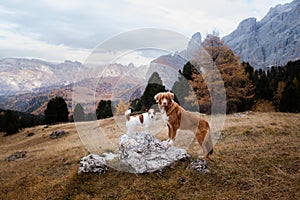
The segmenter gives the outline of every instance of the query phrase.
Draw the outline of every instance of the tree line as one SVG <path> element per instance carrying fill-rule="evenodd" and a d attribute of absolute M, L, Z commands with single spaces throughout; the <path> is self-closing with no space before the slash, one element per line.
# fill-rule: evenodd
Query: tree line
<path fill-rule="evenodd" d="M 16 111 L 8 110 L 4 110 L 0 109 L 0 132 L 4 132 L 6 136 L 7 135 L 10 135 L 16 133 L 22 128 L 30 127 L 42 124 L 44 123 L 44 117 L 41 115 L 35 115 Z"/>
<path fill-rule="evenodd" d="M 219 37 L 209 34 L 202 44 L 203 49 L 205 49 L 209 56 L 209 58 L 220 73 L 224 86 L 226 94 L 226 114 L 250 110 L 259 111 L 269 111 L 292 112 L 296 113 L 300 112 L 300 60 L 288 62 L 285 66 L 271 67 L 269 68 L 256 70 L 248 63 L 241 63 L 238 57 L 234 55 L 233 51 L 221 41 Z M 212 99 L 208 87 L 208 83 L 213 89 L 216 84 L 215 72 L 211 67 L 211 63 L 207 65 L 202 64 L 206 55 L 198 55 L 199 59 L 195 58 L 184 65 L 183 69 L 178 71 L 178 79 L 170 89 L 175 95 L 175 100 L 186 109 L 211 114 Z M 142 96 L 130 101 L 130 106 L 136 111 L 143 110 L 150 107 L 155 104 L 153 97 L 158 92 L 167 91 L 161 80 L 159 75 L 156 71 L 149 79 L 145 90 Z M 213 91 L 216 93 L 219 91 Z"/>
<path fill-rule="evenodd" d="M 285 66 L 267 68 L 266 70 L 261 69 L 256 70 L 248 63 L 240 63 L 239 59 L 232 51 L 229 47 L 223 44 L 219 37 L 209 34 L 202 44 L 213 63 L 217 68 L 220 73 L 226 93 L 226 104 L 227 108 L 226 113 L 242 112 L 248 110 L 261 111 L 300 112 L 300 60 L 288 62 Z M 55 97 L 48 102 L 44 117 L 31 115 L 29 114 L 25 115 L 18 112 L 0 110 L 0 131 L 12 134 L 16 132 L 21 128 L 43 124 L 51 124 L 59 122 L 78 121 L 87 121 L 111 117 L 114 115 L 122 115 L 130 107 L 135 112 L 142 112 L 156 104 L 154 97 L 156 93 L 167 91 L 159 74 L 155 71 L 149 79 L 142 95 L 136 95 L 128 102 L 114 102 L 110 100 L 100 100 L 97 106 L 95 113 L 85 113 L 83 107 L 77 103 L 71 117 L 65 101 L 62 97 Z M 204 56 L 199 54 L 199 59 L 195 59 L 188 62 L 184 65 L 183 69 L 178 71 L 178 79 L 170 90 L 175 93 L 175 101 L 188 110 L 197 111 L 208 114 L 211 113 L 212 98 L 208 89 L 208 84 L 214 85 L 216 83 L 214 72 L 209 65 L 205 66 L 201 60 Z"/>
<path fill-rule="evenodd" d="M 260 70 L 255 70 L 251 67 L 249 63 L 242 63 L 245 69 L 249 75 L 249 78 L 255 87 L 255 94 L 254 101 L 256 104 L 260 104 L 260 103 L 264 105 L 268 104 L 275 111 L 296 113 L 300 112 L 300 60 L 288 62 L 285 66 L 280 66 L 278 67 L 274 66 L 265 70 L 259 69 Z M 253 105 L 258 107 L 259 105 Z"/>

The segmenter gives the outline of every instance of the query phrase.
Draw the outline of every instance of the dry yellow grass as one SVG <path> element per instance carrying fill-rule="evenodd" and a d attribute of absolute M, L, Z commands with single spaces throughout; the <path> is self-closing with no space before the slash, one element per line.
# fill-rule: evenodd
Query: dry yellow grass
<path fill-rule="evenodd" d="M 77 171 L 79 159 L 88 154 L 79 137 L 74 123 L 53 125 L 48 128 L 41 126 L 25 129 L 15 135 L 0 138 L 0 199 L 300 199 L 300 114 L 272 113 L 251 113 L 245 117 L 227 116 L 225 125 L 220 138 L 215 147 L 215 152 L 207 161 L 211 174 L 202 175 L 195 172 L 185 170 L 190 161 L 177 163 L 171 168 L 164 170 L 162 174 L 151 173 L 137 176 L 133 174 L 110 169 L 108 173 L 101 175 L 78 175 Z M 115 144 L 125 128 L 120 119 L 120 126 L 114 123 L 115 118 L 98 121 L 108 140 Z M 4 159 L 14 152 L 23 150 L 27 152 L 27 158 L 9 162 Z M 98 129 L 98 124 L 87 122 L 82 122 L 81 135 L 87 134 Z M 49 136 L 51 131 L 62 129 L 69 133 L 61 138 L 52 140 Z M 188 150 L 193 155 L 192 159 L 196 158 L 200 149 L 196 142 L 193 142 Z M 165 127 L 159 125 L 157 137 L 165 140 L 167 133 Z M 184 138 L 177 140 L 177 145 L 184 145 Z M 28 138 L 28 133 L 35 133 Z"/>

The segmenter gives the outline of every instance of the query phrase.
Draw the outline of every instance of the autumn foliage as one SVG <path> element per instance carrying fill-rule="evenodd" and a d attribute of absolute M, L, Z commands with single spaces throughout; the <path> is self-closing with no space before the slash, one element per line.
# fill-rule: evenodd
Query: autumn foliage
<path fill-rule="evenodd" d="M 193 101 L 193 104 L 199 104 L 200 112 L 211 113 L 212 100 L 218 101 L 211 95 L 218 96 L 223 86 L 225 88 L 226 96 L 227 113 L 230 113 L 242 111 L 250 109 L 253 103 L 254 93 L 254 87 L 249 78 L 249 74 L 246 73 L 245 69 L 241 64 L 238 57 L 236 57 L 232 51 L 216 36 L 208 35 L 204 41 L 202 46 L 205 51 L 199 57 L 192 60 L 185 65 L 182 72 L 180 72 L 188 81 L 193 90 L 185 99 L 188 101 Z M 220 73 L 221 79 L 217 79 L 216 71 Z"/>

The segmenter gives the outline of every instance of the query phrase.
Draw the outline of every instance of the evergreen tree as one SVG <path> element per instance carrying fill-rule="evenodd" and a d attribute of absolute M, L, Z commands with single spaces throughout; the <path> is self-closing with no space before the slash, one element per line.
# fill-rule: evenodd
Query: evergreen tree
<path fill-rule="evenodd" d="M 106 106 L 106 101 L 105 100 L 101 100 L 98 104 L 96 111 L 97 120 L 98 119 L 103 119 L 104 118 L 104 114 L 103 113 Z"/>
<path fill-rule="evenodd" d="M 4 126 L 5 112 L 2 110 L 0 110 L 0 132 L 4 132 L 5 124 Z"/>
<path fill-rule="evenodd" d="M 113 110 L 111 102 L 111 100 L 105 101 L 107 100 L 101 100 L 98 105 L 96 111 L 96 113 L 97 119 L 101 119 L 108 118 L 113 116 Z"/>
<path fill-rule="evenodd" d="M 79 104 L 76 104 L 73 114 L 73 120 L 76 122 L 83 121 L 85 120 L 85 116 L 83 106 L 82 108 L 81 104 L 77 103 Z"/>
<path fill-rule="evenodd" d="M 187 79 L 182 75 L 181 71 L 179 71 L 179 75 L 178 79 L 174 84 L 172 88 L 172 91 L 175 95 L 175 101 L 181 105 L 181 106 L 187 110 L 196 110 L 196 107 L 192 105 L 193 104 L 185 99 L 193 92 L 193 91 Z M 186 66 L 190 66 L 186 64 L 183 69 L 184 72 L 186 68 Z"/>
<path fill-rule="evenodd" d="M 183 70 L 183 72 L 182 73 L 178 72 L 183 75 L 183 77 L 187 80 L 192 80 L 193 78 L 192 79 L 193 74 L 199 74 L 199 71 L 189 62 L 188 62 L 184 65 Z"/>
<path fill-rule="evenodd" d="M 274 96 L 274 92 L 270 86 L 270 82 L 269 78 L 265 72 L 261 69 L 258 72 L 258 77 L 255 84 L 256 85 L 255 90 L 255 95 L 256 99 L 272 100 L 273 100 Z"/>
<path fill-rule="evenodd" d="M 142 96 L 141 97 L 140 101 L 138 103 L 137 107 L 141 107 L 141 109 L 148 108 L 149 108 L 153 105 L 156 104 L 154 97 L 157 93 L 162 92 L 166 92 L 165 85 L 164 87 L 161 78 L 157 72 L 154 72 L 151 76 L 148 81 L 148 83 Z"/>
<path fill-rule="evenodd" d="M 62 97 L 57 97 L 53 98 L 48 102 L 47 107 L 44 113 L 45 113 L 45 122 L 46 124 L 50 124 L 58 122 L 68 122 L 68 115 L 69 113 L 66 102 L 65 101 Z"/>
<path fill-rule="evenodd" d="M 300 112 L 300 87 L 299 82 L 296 77 L 292 80 L 294 81 L 289 82 L 287 86 L 285 88 L 282 94 L 282 98 L 279 106 L 279 110 L 283 112 L 296 112 L 294 113 Z"/>
<path fill-rule="evenodd" d="M 114 107 L 113 108 L 111 100 L 108 100 L 106 105 L 105 112 L 105 116 L 104 114 L 105 118 L 113 117 Z"/>
<path fill-rule="evenodd" d="M 285 66 L 277 67 L 274 66 L 265 70 L 260 69 L 256 70 L 252 73 L 252 80 L 255 85 L 255 98 L 256 104 L 260 102 L 271 102 L 275 109 L 280 111 L 287 112 L 299 112 L 299 104 L 296 102 L 300 102 L 300 96 L 299 85 L 298 80 L 300 80 L 300 60 L 288 62 Z M 257 107 L 257 105 L 254 106 Z"/>
<path fill-rule="evenodd" d="M 129 106 L 133 111 L 137 111 L 138 112 L 142 110 L 142 105 L 140 101 L 141 100 L 137 98 L 132 100 L 131 100 L 129 104 L 131 106 Z"/>
<path fill-rule="evenodd" d="M 3 131 L 6 132 L 6 135 L 9 135 L 17 133 L 21 127 L 19 118 L 10 110 L 7 110 L 7 111 L 4 116 L 3 125 L 4 125 L 3 127 Z"/>
<path fill-rule="evenodd" d="M 254 82 L 254 68 L 247 62 L 243 62 L 242 65 L 244 68 L 247 75 L 248 73 L 249 78 L 252 82 L 253 84 Z"/>

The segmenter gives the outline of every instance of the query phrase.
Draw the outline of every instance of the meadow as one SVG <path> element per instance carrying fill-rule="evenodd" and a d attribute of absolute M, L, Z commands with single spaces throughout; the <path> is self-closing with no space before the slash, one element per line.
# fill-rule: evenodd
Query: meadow
<path fill-rule="evenodd" d="M 187 150 L 193 157 L 187 161 L 180 161 L 158 173 L 136 174 L 110 169 L 107 173 L 99 175 L 91 174 L 77 174 L 79 159 L 89 153 L 81 141 L 74 123 L 51 125 L 49 127 L 39 126 L 24 129 L 18 134 L 7 136 L 0 136 L 0 199 L 133 199 L 300 199 L 300 114 L 294 114 L 274 112 L 268 113 L 252 112 L 245 116 L 227 115 L 225 123 L 219 139 L 216 144 L 214 153 L 206 161 L 211 174 L 200 174 L 195 171 L 186 170 L 189 163 L 197 158 L 199 147 L 196 142 L 192 142 Z M 122 131 L 114 121 L 114 117 L 97 121 L 110 139 L 115 142 Z M 5 161 L 8 156 L 19 151 L 26 151 L 26 157 L 13 161 Z M 50 132 L 61 129 L 65 130 L 68 134 L 56 139 L 50 139 Z M 81 122 L 83 126 L 87 128 L 86 134 L 89 135 L 88 128 L 93 129 L 97 128 L 90 122 Z M 157 137 L 164 140 L 168 135 L 164 127 Z M 176 143 L 180 145 L 180 137 Z"/>

